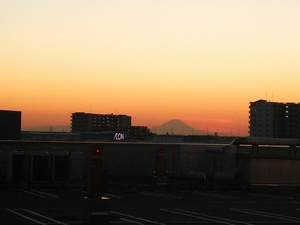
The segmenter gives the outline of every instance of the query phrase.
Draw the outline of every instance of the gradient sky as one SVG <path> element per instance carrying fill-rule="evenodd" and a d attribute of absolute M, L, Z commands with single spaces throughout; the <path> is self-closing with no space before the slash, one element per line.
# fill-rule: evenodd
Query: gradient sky
<path fill-rule="evenodd" d="M 106 114 L 124 114 L 132 116 L 132 125 L 158 126 L 171 119 L 179 119 L 197 129 L 212 132 L 224 132 L 236 135 L 248 135 L 249 102 L 264 99 L 279 102 L 300 102 L 300 0 L 129 0 L 91 0 L 87 1 L 77 0 L 1 0 L 0 8 L 0 109 L 22 111 L 22 130 L 38 126 L 69 125 L 71 112 L 79 111 Z"/>

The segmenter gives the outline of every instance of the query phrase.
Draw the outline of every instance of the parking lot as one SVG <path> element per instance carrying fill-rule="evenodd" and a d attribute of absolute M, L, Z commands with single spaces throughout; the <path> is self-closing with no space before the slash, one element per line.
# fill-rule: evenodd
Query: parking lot
<path fill-rule="evenodd" d="M 110 224 L 249 224 L 296 224 L 300 223 L 300 194 L 293 192 L 285 192 L 273 194 L 266 192 L 255 192 L 233 191 L 220 192 L 204 191 L 167 192 L 144 189 L 126 191 L 122 188 L 116 188 L 109 191 L 106 196 L 110 198 Z M 83 224 L 84 198 L 86 194 L 84 191 L 76 190 L 70 191 L 45 189 L 29 190 L 13 189 L 0 192 L 1 206 L 0 219 L 0 224 L 7 224 L 11 225 L 22 224 Z"/>

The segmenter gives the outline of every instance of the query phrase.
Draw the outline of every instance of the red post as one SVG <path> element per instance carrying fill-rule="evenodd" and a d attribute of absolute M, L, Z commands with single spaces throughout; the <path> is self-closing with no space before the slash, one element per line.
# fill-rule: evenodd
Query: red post
<path fill-rule="evenodd" d="M 92 198 L 95 197 L 101 197 L 104 192 L 104 185 L 105 187 L 103 168 L 103 146 L 98 144 L 93 144 L 90 150 L 89 157 L 90 157 L 89 164 L 88 186 L 88 197 Z"/>
<path fill-rule="evenodd" d="M 164 157 L 164 149 L 160 148 L 158 148 L 156 152 L 156 176 L 164 176 L 166 173 L 166 165 Z"/>
<path fill-rule="evenodd" d="M 107 184 L 107 178 L 106 174 L 103 169 L 103 146 L 99 144 L 94 144 L 89 148 L 88 157 L 89 157 L 88 164 L 89 168 L 87 193 L 87 197 L 85 197 L 85 201 L 84 222 L 86 224 L 92 225 L 101 224 L 109 224 L 109 214 L 110 202 L 109 198 L 102 195 L 106 192 Z"/>

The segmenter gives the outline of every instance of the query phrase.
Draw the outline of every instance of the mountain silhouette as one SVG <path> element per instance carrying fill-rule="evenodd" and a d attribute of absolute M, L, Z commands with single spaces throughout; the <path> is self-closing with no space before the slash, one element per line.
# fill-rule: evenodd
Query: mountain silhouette
<path fill-rule="evenodd" d="M 151 132 L 158 134 L 166 134 L 183 135 L 203 135 L 203 132 L 192 127 L 186 124 L 180 120 L 176 119 L 173 119 L 159 126 L 151 128 Z"/>

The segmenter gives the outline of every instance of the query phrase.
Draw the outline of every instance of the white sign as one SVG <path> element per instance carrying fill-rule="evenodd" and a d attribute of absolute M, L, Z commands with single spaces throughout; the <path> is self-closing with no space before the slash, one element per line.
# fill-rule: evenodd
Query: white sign
<path fill-rule="evenodd" d="M 113 136 L 113 140 L 122 141 L 120 140 L 125 140 L 125 136 L 124 133 L 115 133 L 114 138 Z"/>

